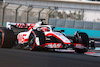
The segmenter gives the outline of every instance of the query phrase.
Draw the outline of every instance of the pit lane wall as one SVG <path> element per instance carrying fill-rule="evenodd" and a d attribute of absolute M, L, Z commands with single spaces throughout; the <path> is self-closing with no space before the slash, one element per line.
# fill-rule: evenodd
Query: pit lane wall
<path fill-rule="evenodd" d="M 74 20 L 70 20 L 60 19 L 50 18 L 49 20 L 49 24 L 55 26 L 56 27 L 55 30 L 65 30 L 65 32 L 64 33 L 68 36 L 74 36 L 74 33 L 77 31 L 83 32 L 87 33 L 90 38 L 100 38 L 100 23 L 98 22 L 94 22 L 82 21 Z"/>

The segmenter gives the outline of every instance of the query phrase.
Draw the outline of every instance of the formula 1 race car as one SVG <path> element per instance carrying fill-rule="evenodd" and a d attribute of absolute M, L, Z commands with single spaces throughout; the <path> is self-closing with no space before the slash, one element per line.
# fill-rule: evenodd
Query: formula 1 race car
<path fill-rule="evenodd" d="M 31 50 L 46 49 L 63 49 L 72 48 L 74 50 L 78 53 L 83 53 L 88 51 L 89 47 L 89 39 L 87 34 L 83 32 L 80 32 L 76 31 L 74 36 L 73 39 L 69 39 L 61 32 L 64 32 L 64 30 L 59 31 L 55 31 L 54 28 L 56 27 L 53 27 L 50 25 L 43 24 L 43 22 L 31 23 L 15 23 L 7 22 L 6 27 L 1 27 L 0 30 L 0 47 L 5 48 L 11 48 L 13 47 L 15 43 L 21 46 L 22 48 Z M 94 47 L 94 44 L 93 45 Z"/>

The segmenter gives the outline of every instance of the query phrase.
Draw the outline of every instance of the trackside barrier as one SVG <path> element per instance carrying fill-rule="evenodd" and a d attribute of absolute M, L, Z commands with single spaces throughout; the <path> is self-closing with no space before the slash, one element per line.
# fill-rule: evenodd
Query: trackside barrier
<path fill-rule="evenodd" d="M 65 30 L 65 32 L 64 33 L 68 36 L 73 36 L 76 30 L 77 31 L 86 32 L 89 36 L 91 38 L 100 38 L 100 22 L 94 22 L 86 21 L 72 20 L 59 19 L 53 18 L 49 18 L 49 25 L 52 25 L 56 27 L 55 30 Z"/>
<path fill-rule="evenodd" d="M 65 30 L 65 32 L 63 32 L 67 35 L 65 36 L 74 36 L 74 34 L 76 31 L 83 32 L 87 33 L 90 39 L 91 38 L 100 38 L 100 31 L 98 30 L 92 30 L 80 29 L 68 28 L 56 27 L 55 30 Z"/>
<path fill-rule="evenodd" d="M 65 30 L 65 32 L 64 32 L 66 34 L 66 36 L 74 36 L 74 34 L 76 31 L 84 32 L 87 33 L 90 38 L 100 38 L 100 30 L 76 29 L 75 28 L 72 28 L 72 26 L 70 25 L 71 23 L 73 23 L 72 21 L 70 21 L 70 24 L 66 24 L 69 25 L 70 28 L 65 28 L 61 26 L 61 27 L 56 27 L 55 30 Z M 86 25 L 85 26 L 91 29 L 91 26 L 93 26 L 91 23 L 86 23 Z M 6 23 L 3 23 L 3 26 L 6 26 Z M 87 24 L 90 24 L 90 25 L 87 25 Z M 64 25 L 63 23 L 62 25 Z M 97 26 L 99 26 L 98 24 Z M 1 26 L 1 23 L 0 23 Z M 51 24 L 52 25 L 53 23 Z M 55 23 L 54 24 L 55 25 Z M 58 23 L 59 24 L 59 23 Z M 58 26 L 58 25 L 57 25 Z M 87 25 L 87 26 L 86 25 Z"/>
<path fill-rule="evenodd" d="M 3 23 L 3 26 L 6 26 L 6 23 Z M 1 22 L 0 25 L 1 26 L 2 26 Z"/>
<path fill-rule="evenodd" d="M 95 30 L 100 30 L 100 22 L 96 22 L 84 21 L 77 20 L 73 20 L 59 19 L 53 18 L 49 18 L 49 23 L 47 23 L 56 27 L 70 28 L 81 29 Z"/>

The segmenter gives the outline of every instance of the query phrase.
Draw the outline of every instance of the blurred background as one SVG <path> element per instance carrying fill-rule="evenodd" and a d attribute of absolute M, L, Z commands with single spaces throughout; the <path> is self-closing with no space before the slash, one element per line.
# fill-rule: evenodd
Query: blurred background
<path fill-rule="evenodd" d="M 0 26 L 5 26 L 6 24 L 6 22 L 14 22 L 18 23 L 16 22 L 29 23 L 35 23 L 41 19 L 46 19 L 45 23 L 50 24 L 57 27 L 68 28 L 75 29 L 90 30 L 90 31 L 92 30 L 99 31 L 98 36 L 100 32 L 100 4 L 99 0 L 3 0 L 1 1 L 0 2 Z M 92 34 L 94 35 L 93 32 Z M 96 33 L 95 35 L 97 35 Z"/>

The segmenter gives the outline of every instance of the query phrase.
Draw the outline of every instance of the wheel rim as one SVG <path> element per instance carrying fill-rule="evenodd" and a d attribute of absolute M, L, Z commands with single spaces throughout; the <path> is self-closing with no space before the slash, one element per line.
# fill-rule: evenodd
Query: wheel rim
<path fill-rule="evenodd" d="M 35 39 L 35 37 L 33 33 L 30 34 L 29 43 L 29 49 L 32 50 L 34 49 Z"/>

